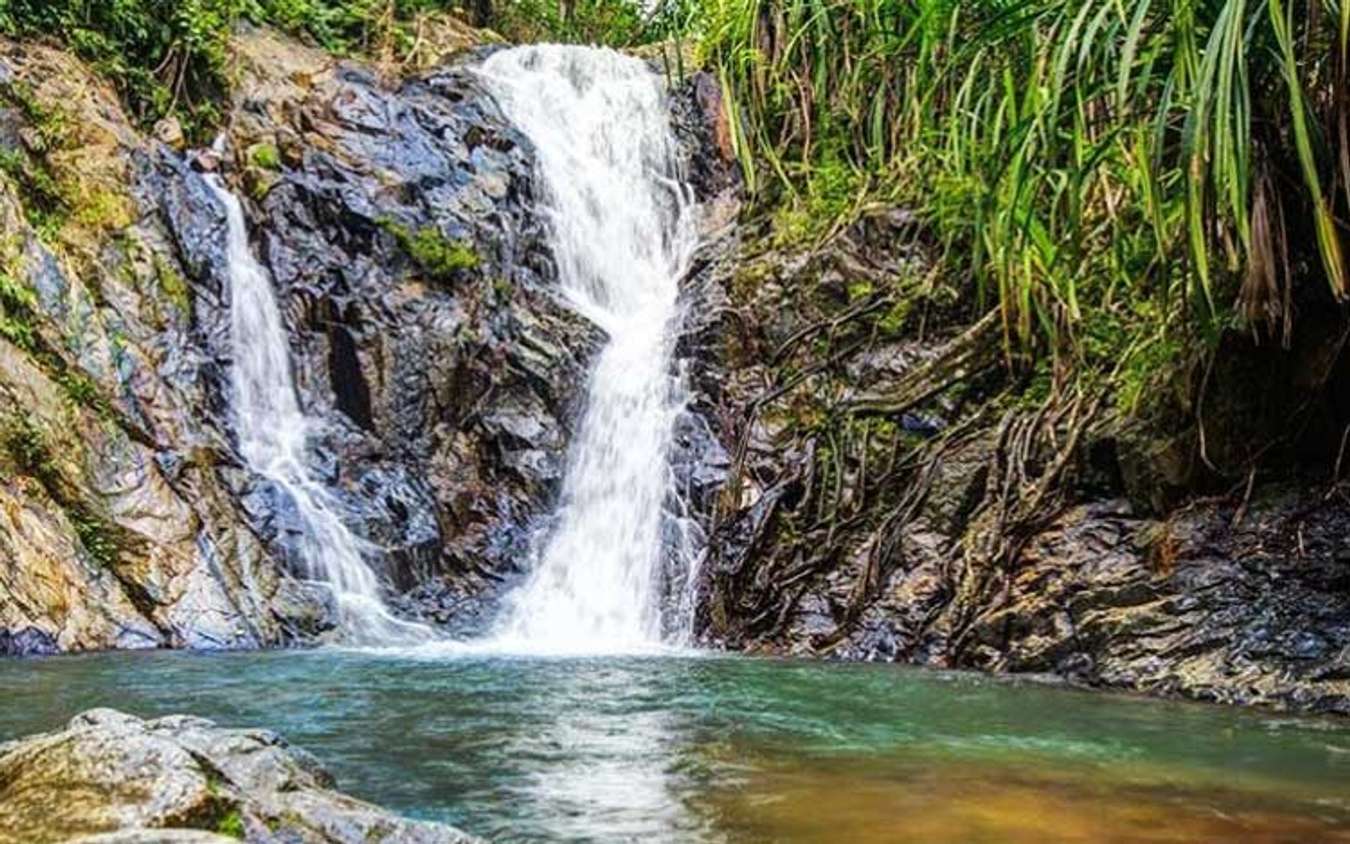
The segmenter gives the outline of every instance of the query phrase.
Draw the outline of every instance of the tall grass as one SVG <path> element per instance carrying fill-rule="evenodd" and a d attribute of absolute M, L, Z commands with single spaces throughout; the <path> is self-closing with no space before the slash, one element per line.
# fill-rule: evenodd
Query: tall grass
<path fill-rule="evenodd" d="M 833 212 L 846 213 L 868 195 L 903 201 L 924 212 L 956 266 L 971 268 L 972 294 L 987 305 L 1001 304 L 1009 357 L 1041 355 L 1072 367 L 1113 367 L 1129 357 L 1184 337 L 1206 337 L 1238 321 L 1287 342 L 1292 322 L 1291 289 L 1314 275 L 1337 302 L 1350 295 L 1342 246 L 1350 173 L 1350 90 L 1347 79 L 1350 0 L 988 0 L 707 0 L 704 45 L 729 94 L 736 141 L 749 186 L 761 196 L 811 203 L 843 173 L 857 202 L 834 202 Z"/>

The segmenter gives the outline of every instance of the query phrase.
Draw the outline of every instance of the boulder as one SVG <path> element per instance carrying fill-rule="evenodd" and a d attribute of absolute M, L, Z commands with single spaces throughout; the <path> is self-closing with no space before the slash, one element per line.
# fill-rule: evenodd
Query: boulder
<path fill-rule="evenodd" d="M 0 842 L 31 844 L 75 841 L 104 844 L 180 842 L 187 844 L 243 840 L 250 842 L 296 842 L 300 844 L 364 844 L 371 841 L 397 841 L 412 844 L 469 844 L 476 839 L 448 826 L 404 819 L 336 791 L 334 779 L 314 757 L 266 730 L 224 729 L 205 719 L 182 715 L 146 720 L 110 709 L 94 709 L 74 717 L 65 729 L 0 745 Z"/>

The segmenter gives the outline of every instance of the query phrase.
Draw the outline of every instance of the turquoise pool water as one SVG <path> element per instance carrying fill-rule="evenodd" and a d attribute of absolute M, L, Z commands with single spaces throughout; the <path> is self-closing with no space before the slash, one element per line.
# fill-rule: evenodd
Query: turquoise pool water
<path fill-rule="evenodd" d="M 539 659 L 490 655 L 322 650 L 233 654 L 143 653 L 0 661 L 0 740 L 58 727 L 75 713 L 94 706 L 112 706 L 146 716 L 188 711 L 229 725 L 270 727 L 319 756 L 348 792 L 410 815 L 449 822 L 483 835 L 523 841 L 880 841 L 913 840 L 1065 841 L 1350 840 L 1350 723 L 1088 693 L 1031 683 L 896 667 L 681 655 Z"/>

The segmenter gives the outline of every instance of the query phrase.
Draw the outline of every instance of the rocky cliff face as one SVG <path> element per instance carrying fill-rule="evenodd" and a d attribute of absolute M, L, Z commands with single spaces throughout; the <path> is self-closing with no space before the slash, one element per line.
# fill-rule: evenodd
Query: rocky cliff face
<path fill-rule="evenodd" d="M 245 469 L 231 434 L 228 382 L 230 359 L 224 217 L 198 171 L 216 168 L 245 198 L 256 250 L 274 277 L 289 327 L 302 405 L 323 424 L 312 458 L 341 499 L 347 521 L 378 550 L 372 560 L 400 590 L 418 590 L 415 609 L 471 625 L 483 609 L 477 597 L 516 571 L 531 526 L 553 497 L 587 360 L 601 338 L 554 297 L 551 260 L 532 206 L 531 149 L 502 119 L 469 72 L 453 63 L 406 79 L 387 79 L 359 64 L 339 63 L 263 31 L 239 37 L 240 84 L 220 153 L 186 154 L 170 125 L 149 139 L 133 131 L 111 93 L 85 67 L 57 51 L 30 45 L 0 44 L 0 150 L 6 175 L 0 190 L 4 231 L 0 318 L 0 653 L 37 653 L 119 647 L 254 647 L 312 638 L 331 626 L 331 607 L 323 589 L 293 580 L 291 514 L 277 491 Z"/>
<path fill-rule="evenodd" d="M 0 113 L 7 177 L 0 191 L 0 214 L 4 216 L 3 323 L 0 339 L 0 500 L 0 649 L 9 654 L 172 644 L 234 646 L 273 643 L 285 639 L 293 597 L 261 543 L 247 527 L 218 470 L 234 462 L 227 439 L 199 418 L 199 408 L 217 406 L 208 374 L 215 365 L 194 343 L 194 296 L 171 236 L 151 198 L 145 162 L 156 150 L 130 130 L 114 98 L 85 68 L 55 50 L 7 43 L 0 46 L 0 79 L 5 107 Z"/>
<path fill-rule="evenodd" d="M 243 42 L 247 62 L 266 81 L 288 60 L 287 84 L 265 82 L 243 87 L 229 135 L 235 168 L 253 188 L 261 252 L 289 312 L 300 386 L 308 409 L 329 423 L 320 451 L 335 488 L 348 491 L 348 523 L 385 550 L 384 575 L 403 591 L 421 586 L 418 596 L 437 621 L 470 624 L 485 614 L 473 597 L 523 565 L 533 521 L 547 510 L 561 477 L 571 426 L 600 333 L 559 301 L 544 227 L 534 208 L 533 153 L 527 140 L 507 124 L 466 66 L 454 63 L 402 81 L 382 81 L 369 69 L 329 62 L 262 33 Z M 257 527 L 268 538 L 286 533 L 267 489 L 240 489 L 262 518 Z"/>
<path fill-rule="evenodd" d="M 1320 481 L 1205 499 L 1157 515 L 1125 479 L 1158 475 L 1162 455 L 1143 456 L 1103 421 L 1101 399 L 1068 398 L 1052 409 L 1017 399 L 999 365 L 997 314 L 982 317 L 935 282 L 919 222 L 894 211 L 873 216 L 815 249 L 748 246 L 707 279 L 699 294 L 707 308 L 688 341 L 699 349 L 699 403 L 733 461 L 726 481 L 709 497 L 709 559 L 704 563 L 699 628 L 706 643 L 730 649 L 1059 675 L 1089 684 L 1222 701 L 1350 714 L 1350 562 L 1343 539 L 1350 515 L 1342 497 Z"/>

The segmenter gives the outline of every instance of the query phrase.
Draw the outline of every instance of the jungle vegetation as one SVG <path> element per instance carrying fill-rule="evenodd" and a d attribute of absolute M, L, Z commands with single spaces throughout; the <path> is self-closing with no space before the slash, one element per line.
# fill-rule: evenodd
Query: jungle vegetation
<path fill-rule="evenodd" d="M 1218 336 L 1238 330 L 1273 348 L 1289 346 L 1303 309 L 1336 306 L 1350 296 L 1345 241 L 1350 191 L 1350 1 L 1338 0 L 587 0 L 0 0 L 0 30 L 12 36 L 50 38 L 69 46 L 114 81 L 134 115 L 146 123 L 177 115 L 193 141 L 209 137 L 230 82 L 229 34 L 242 21 L 274 25 L 334 52 L 397 58 L 415 40 L 422 17 L 450 11 L 511 41 L 562 40 L 630 47 L 677 37 L 697 40 L 699 57 L 722 83 L 736 149 L 754 213 L 773 216 L 778 237 L 799 241 L 825 238 L 871 207 L 910 208 L 936 243 L 946 278 L 977 316 L 998 309 L 1006 364 L 1035 374 L 1050 391 L 1082 378 L 1106 378 L 1117 387 L 1119 405 L 1133 407 L 1175 359 L 1215 348 Z"/>
<path fill-rule="evenodd" d="M 1057 382 L 1093 373 L 1119 376 L 1127 404 L 1139 400 L 1150 378 L 1185 350 L 1212 348 L 1223 331 L 1241 330 L 1274 347 L 1288 347 L 1303 307 L 1334 307 L 1350 295 L 1344 243 L 1350 194 L 1350 3 L 1332 0 L 708 0 L 700 22 L 703 49 L 733 102 L 734 136 L 748 185 L 764 205 L 778 208 L 783 227 L 821 235 L 874 202 L 914 208 L 935 234 L 950 272 L 983 310 L 999 305 L 1008 362 L 1041 361 Z"/>

